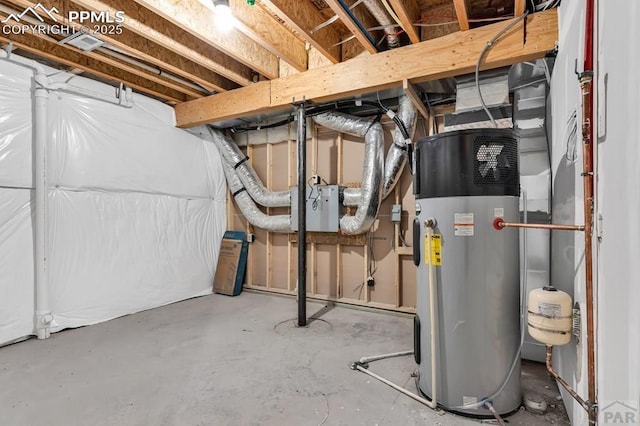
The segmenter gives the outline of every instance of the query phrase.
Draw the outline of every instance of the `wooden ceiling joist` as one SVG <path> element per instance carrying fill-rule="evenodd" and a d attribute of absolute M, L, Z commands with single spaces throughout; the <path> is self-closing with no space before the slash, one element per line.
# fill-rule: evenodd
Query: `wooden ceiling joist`
<path fill-rule="evenodd" d="M 416 0 L 389 0 L 390 5 L 391 5 L 400 21 L 402 27 L 407 34 L 412 43 L 419 43 L 421 40 L 419 30 L 414 25 L 420 19 L 420 11 Z"/>
<path fill-rule="evenodd" d="M 429 113 L 427 109 L 421 99 L 417 91 L 413 85 L 409 80 L 403 80 L 403 89 L 405 93 L 409 98 L 417 110 L 425 119 L 429 120 Z"/>
<path fill-rule="evenodd" d="M 208 44 L 225 53 L 240 62 L 269 78 L 277 78 L 279 74 L 279 62 L 276 56 L 236 29 L 231 29 L 226 33 L 216 24 L 213 13 L 205 6 L 198 1 L 190 0 L 135 0 L 135 2 L 158 15 Z M 126 11 L 132 9 L 132 5 L 129 0 Z"/>
<path fill-rule="evenodd" d="M 266 7 L 274 13 L 311 45 L 315 48 L 333 63 L 338 63 L 341 59 L 340 48 L 339 44 L 341 40 L 338 32 L 330 25 L 324 27 L 316 31 L 312 31 L 326 20 L 314 5 L 309 2 L 302 2 L 299 0 L 262 0 L 261 4 Z"/>
<path fill-rule="evenodd" d="M 190 60 L 180 56 L 173 50 L 166 48 L 144 38 L 139 37 L 131 31 L 125 31 L 116 39 L 107 35 L 99 35 L 100 39 L 113 46 L 133 56 L 148 62 L 162 70 L 170 72 L 184 79 L 193 81 L 212 91 L 221 92 L 239 87 L 236 83 Z M 16 7 L 22 9 L 35 5 L 35 1 L 21 0 L 10 0 Z M 55 7 L 59 10 L 64 10 L 63 0 L 49 0 L 46 4 L 50 7 Z M 246 74 L 245 81 L 249 85 L 251 70 L 243 66 Z M 59 22 L 64 19 L 61 15 L 54 15 Z"/>
<path fill-rule="evenodd" d="M 249 6 L 245 0 L 230 0 L 230 6 L 232 11 L 238 22 L 237 27 L 243 33 L 281 59 L 299 71 L 305 71 L 308 67 L 308 58 L 305 43 L 301 40 L 293 36 L 289 30 L 278 22 L 262 8 L 258 6 Z"/>
<path fill-rule="evenodd" d="M 54 42 L 44 40 L 28 33 L 21 35 L 11 35 L 10 39 L 0 34 L 0 41 L 7 43 L 11 42 L 17 48 L 46 59 L 51 60 L 69 67 L 79 69 L 116 84 L 122 83 L 138 91 L 164 100 L 171 103 L 182 102 L 189 99 L 185 94 L 157 83 L 147 80 L 139 75 L 106 64 L 89 56 L 84 55 L 80 52 Z"/>
<path fill-rule="evenodd" d="M 434 39 L 369 56 L 362 56 L 345 63 L 314 69 L 291 76 L 273 80 L 259 86 L 251 86 L 255 89 L 251 101 L 239 102 L 236 90 L 180 104 L 175 107 L 178 126 L 185 127 L 249 116 L 290 106 L 292 99 L 305 99 L 320 102 L 330 101 L 400 86 L 406 79 L 416 83 L 461 75 L 472 72 L 480 54 L 490 39 L 513 21 L 509 20 L 466 31 L 454 33 Z M 546 11 L 528 16 L 526 25 L 517 25 L 495 43 L 484 59 L 482 69 L 491 69 L 544 57 L 547 52 L 554 49 L 558 34 L 558 24 L 557 9 Z M 234 106 L 222 108 L 219 107 L 235 99 Z"/>
<path fill-rule="evenodd" d="M 158 16 L 128 0 L 73 0 L 77 5 L 84 9 L 96 11 L 109 11 L 113 13 L 118 10 L 127 10 L 126 18 L 122 25 L 133 34 L 114 35 L 112 38 L 119 41 L 126 39 L 128 44 L 140 45 L 145 38 L 150 43 L 163 47 L 160 54 L 164 57 L 183 57 L 241 85 L 247 85 L 251 83 L 252 69 L 236 61 L 227 55 L 208 45 Z M 148 53 L 158 56 L 155 51 L 151 49 Z M 223 87 L 223 91 L 228 89 Z"/>
<path fill-rule="evenodd" d="M 461 31 L 466 31 L 470 29 L 469 22 L 467 5 L 466 0 L 453 0 L 456 13 Z"/>
<path fill-rule="evenodd" d="M 324 0 L 327 4 L 334 12 L 365 49 L 369 54 L 374 54 L 378 51 L 374 41 L 371 37 L 366 28 L 366 19 L 362 17 L 358 9 L 351 11 L 350 12 L 344 0 Z"/>

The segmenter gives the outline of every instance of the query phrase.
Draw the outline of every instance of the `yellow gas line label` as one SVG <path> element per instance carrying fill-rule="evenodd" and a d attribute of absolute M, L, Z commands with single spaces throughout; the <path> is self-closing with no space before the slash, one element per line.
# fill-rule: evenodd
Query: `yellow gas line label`
<path fill-rule="evenodd" d="M 431 238 L 431 245 L 429 245 L 429 237 L 425 235 L 425 264 L 432 264 L 435 266 L 441 266 L 442 262 L 442 252 L 441 248 L 442 244 L 442 238 L 441 234 L 433 234 Z"/>

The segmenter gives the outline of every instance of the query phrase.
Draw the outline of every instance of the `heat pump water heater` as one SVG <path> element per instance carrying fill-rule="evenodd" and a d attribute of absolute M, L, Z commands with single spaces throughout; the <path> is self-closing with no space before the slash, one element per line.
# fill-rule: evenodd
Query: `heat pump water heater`
<path fill-rule="evenodd" d="M 414 245 L 414 262 L 418 268 L 417 275 L 418 290 L 415 343 L 415 354 L 419 367 L 419 389 L 426 396 L 432 398 L 431 336 L 429 286 L 429 262 L 432 262 L 432 280 L 434 287 L 436 400 L 444 409 L 472 416 L 493 416 L 484 402 L 489 402 L 499 414 L 509 414 L 521 405 L 519 348 L 520 339 L 519 232 L 497 232 L 492 223 L 498 216 L 508 222 L 519 222 L 519 181 L 517 140 L 510 129 L 478 129 L 444 133 L 425 138 L 416 144 L 414 160 L 414 192 L 416 199 L 416 218 L 413 224 Z M 426 226 L 430 218 L 435 224 L 428 235 Z"/>

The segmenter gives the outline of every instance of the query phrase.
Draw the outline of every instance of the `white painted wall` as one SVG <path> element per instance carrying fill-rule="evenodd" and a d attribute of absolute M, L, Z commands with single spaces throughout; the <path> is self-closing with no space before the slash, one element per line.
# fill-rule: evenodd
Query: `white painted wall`
<path fill-rule="evenodd" d="M 602 214 L 602 238 L 596 243 L 598 256 L 596 264 L 598 344 L 597 360 L 598 378 L 598 397 L 601 410 L 614 401 L 621 401 L 637 408 L 640 401 L 640 286 L 635 272 L 640 261 L 640 225 L 638 221 L 640 206 L 640 85 L 638 81 L 640 65 L 640 31 L 637 24 L 640 20 L 640 3 L 635 0 L 598 0 L 599 18 L 597 96 L 600 106 L 596 119 L 599 132 L 597 160 L 597 214 Z M 551 104 L 553 120 L 552 141 L 553 197 L 553 223 L 582 223 L 582 207 L 583 197 L 581 173 L 582 163 L 579 128 L 575 159 L 569 159 L 572 149 L 567 122 L 574 110 L 578 112 L 577 123 L 581 122 L 579 102 L 579 85 L 574 69 L 576 59 L 579 72 L 583 61 L 584 0 L 563 0 L 560 10 L 559 54 L 553 74 L 551 89 Z M 582 234 L 556 231 L 552 244 L 552 283 L 573 295 L 584 308 L 584 248 Z M 562 376 L 586 398 L 586 343 L 583 335 L 580 344 L 574 343 L 557 349 L 554 362 Z M 568 395 L 564 395 L 569 414 L 574 425 L 588 424 L 586 414 Z M 607 424 L 602 416 L 600 424 Z"/>
<path fill-rule="evenodd" d="M 598 191 L 597 210 L 602 216 L 602 238 L 599 245 L 598 284 L 598 345 L 599 402 L 602 409 L 616 400 L 628 401 L 628 405 L 640 406 L 640 281 L 637 273 L 640 260 L 640 84 L 640 3 L 636 0 L 599 0 L 599 59 L 598 92 L 599 99 L 598 118 Z M 640 419 L 637 415 L 635 424 L 640 424 Z"/>

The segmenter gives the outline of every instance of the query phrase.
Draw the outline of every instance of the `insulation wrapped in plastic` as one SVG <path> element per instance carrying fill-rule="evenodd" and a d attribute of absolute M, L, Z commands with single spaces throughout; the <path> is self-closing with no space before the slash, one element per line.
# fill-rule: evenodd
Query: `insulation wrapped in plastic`
<path fill-rule="evenodd" d="M 367 231 L 375 221 L 382 198 L 382 183 L 384 162 L 383 153 L 383 130 L 380 123 L 362 119 L 339 113 L 325 113 L 314 117 L 316 123 L 333 130 L 358 136 L 365 136 L 365 149 L 361 193 L 355 216 L 343 216 L 340 222 L 340 230 L 345 234 L 359 234 Z"/>
<path fill-rule="evenodd" d="M 213 144 L 175 128 L 175 113 L 170 106 L 134 93 L 134 106 L 128 109 L 108 102 L 59 91 L 50 91 L 47 110 L 48 190 L 47 232 L 48 292 L 39 291 L 35 278 L 34 239 L 34 209 L 38 209 L 34 195 L 33 140 L 34 120 L 40 121 L 41 113 L 34 117 L 33 69 L 0 59 L 0 345 L 17 340 L 34 333 L 34 302 L 48 293 L 53 321 L 51 331 L 97 323 L 119 316 L 210 293 L 220 245 L 226 226 L 225 201 L 226 187 L 218 151 Z M 105 99 L 113 98 L 113 86 L 65 73 L 42 65 L 50 80 L 73 81 L 73 87 L 104 95 Z M 12 53 L 12 61 L 20 58 Z"/>
<path fill-rule="evenodd" d="M 271 216 L 264 213 L 257 206 L 247 192 L 239 177 L 231 164 L 227 160 L 223 158 L 223 169 L 230 189 L 241 211 L 247 220 L 253 225 L 257 227 L 268 231 L 281 232 L 291 232 L 291 219 L 290 215 L 275 215 Z"/>
<path fill-rule="evenodd" d="M 290 191 L 269 191 L 262 182 L 251 165 L 247 163 L 245 155 L 240 150 L 234 141 L 227 137 L 221 132 L 214 129 L 210 129 L 214 141 L 219 148 L 221 153 L 227 162 L 231 164 L 240 180 L 253 200 L 259 204 L 268 207 L 289 207 L 291 203 L 291 196 Z"/>
<path fill-rule="evenodd" d="M 393 143 L 388 150 L 385 162 L 382 195 L 382 199 L 385 199 L 393 190 L 404 168 L 407 158 L 406 142 L 402 131 L 396 127 L 393 137 Z M 416 110 L 410 99 L 406 96 L 399 97 L 399 104 L 397 116 L 403 123 L 410 134 L 415 121 L 416 114 Z M 354 206 L 358 205 L 362 193 L 361 188 L 345 188 L 343 202 L 344 206 Z"/>

